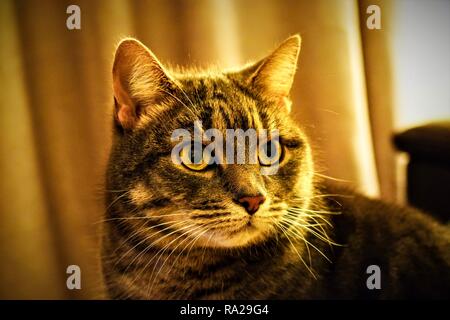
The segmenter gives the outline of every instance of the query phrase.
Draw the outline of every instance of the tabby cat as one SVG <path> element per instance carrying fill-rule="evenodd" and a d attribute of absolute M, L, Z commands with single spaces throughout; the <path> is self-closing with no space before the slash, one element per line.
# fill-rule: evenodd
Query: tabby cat
<path fill-rule="evenodd" d="M 315 172 L 311 149 L 306 136 L 289 115 L 291 104 L 289 94 L 295 73 L 300 46 L 300 36 L 296 35 L 289 38 L 264 59 L 239 69 L 223 71 L 167 70 L 150 50 L 137 40 L 125 38 L 118 46 L 113 67 L 114 115 L 113 143 L 106 175 L 106 213 L 104 225 L 102 264 L 106 286 L 110 297 L 117 299 L 337 299 L 450 298 L 450 229 L 415 209 L 398 207 L 365 197 L 353 191 L 326 182 Z M 170 136 L 175 129 L 184 128 L 191 131 L 195 120 L 201 120 L 204 128 L 231 129 L 279 129 L 278 170 L 275 175 L 263 175 L 259 169 L 262 164 L 215 164 L 209 165 L 175 164 L 170 157 L 174 144 Z"/>

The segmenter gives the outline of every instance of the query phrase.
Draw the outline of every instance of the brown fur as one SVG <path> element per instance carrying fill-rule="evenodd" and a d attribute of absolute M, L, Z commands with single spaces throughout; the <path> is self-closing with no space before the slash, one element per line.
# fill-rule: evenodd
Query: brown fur
<path fill-rule="evenodd" d="M 166 70 L 152 53 L 136 40 L 126 39 L 118 46 L 113 71 L 115 101 L 114 138 L 106 179 L 106 208 L 103 248 L 103 267 L 106 284 L 111 298 L 152 299 L 285 299 L 450 297 L 450 238 L 448 229 L 416 210 L 389 205 L 328 184 L 316 177 L 308 139 L 289 116 L 290 104 L 288 96 L 296 66 L 301 39 L 295 35 L 287 40 L 269 56 L 240 70 L 197 73 L 177 73 Z M 193 121 L 202 120 L 204 129 L 266 129 L 277 128 L 280 132 L 283 153 L 277 175 L 261 176 L 259 164 L 229 165 L 213 165 L 199 172 L 171 162 L 170 154 L 174 145 L 169 138 L 176 128 L 192 129 Z M 381 290 L 368 290 L 366 268 L 373 263 L 381 267 Z M 257 195 L 264 196 L 266 200 L 254 215 L 249 215 L 237 199 Z"/>

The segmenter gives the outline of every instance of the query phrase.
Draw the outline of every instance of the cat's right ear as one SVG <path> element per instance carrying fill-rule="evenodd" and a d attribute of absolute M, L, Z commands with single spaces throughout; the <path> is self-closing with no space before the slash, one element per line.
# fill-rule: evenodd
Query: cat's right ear
<path fill-rule="evenodd" d="M 121 41 L 116 49 L 113 67 L 113 86 L 115 106 L 115 120 L 118 125 L 126 130 L 133 129 L 137 124 L 144 108 L 148 108 L 157 103 L 168 89 L 171 80 L 167 72 L 152 52 L 138 40 L 128 38 Z"/>

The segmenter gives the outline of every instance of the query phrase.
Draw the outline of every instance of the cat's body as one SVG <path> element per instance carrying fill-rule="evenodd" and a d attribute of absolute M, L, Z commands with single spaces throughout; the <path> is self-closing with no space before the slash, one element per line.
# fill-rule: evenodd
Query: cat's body
<path fill-rule="evenodd" d="M 450 230 L 414 209 L 401 208 L 370 199 L 351 191 L 330 185 L 314 174 L 314 165 L 307 138 L 289 117 L 288 93 L 291 86 L 299 48 L 299 37 L 289 39 L 270 56 L 253 65 L 238 71 L 197 75 L 169 75 L 152 54 L 135 40 L 125 40 L 118 49 L 114 68 L 114 84 L 116 107 L 114 141 L 107 174 L 106 193 L 107 206 L 103 242 L 103 270 L 109 294 L 113 298 L 150 299 L 335 299 L 358 298 L 450 298 Z M 172 163 L 170 155 L 172 148 L 171 133 L 178 128 L 191 128 L 194 120 L 201 120 L 205 128 L 227 129 L 278 128 L 280 133 L 280 143 L 277 147 L 279 167 L 276 174 L 265 176 L 259 170 L 264 164 L 217 164 L 196 166 Z M 376 265 L 380 271 L 380 289 L 368 289 L 368 267 Z"/>
<path fill-rule="evenodd" d="M 323 252 L 332 262 L 327 261 L 319 252 L 310 246 L 311 259 L 316 279 L 312 276 L 286 238 L 274 239 L 257 246 L 239 250 L 209 250 L 199 248 L 189 251 L 190 255 L 166 252 L 160 260 L 169 259 L 156 279 L 151 279 L 155 264 L 150 262 L 145 273 L 131 271 L 126 275 L 108 268 L 105 273 L 111 298 L 152 299 L 381 299 L 414 298 L 446 299 L 450 297 L 450 271 L 449 230 L 416 210 L 391 205 L 359 195 L 346 189 L 333 187 L 326 192 L 341 195 L 328 197 L 330 206 L 340 214 L 329 215 L 328 219 L 333 226 L 328 235 L 340 246 L 330 245 L 311 234 L 306 239 Z M 381 273 L 381 288 L 369 290 L 366 281 L 373 274 L 366 269 L 372 265 L 379 265 Z M 303 258 L 309 268 L 309 258 L 303 241 L 296 241 L 299 252 L 303 252 Z M 144 265 L 158 250 L 148 251 L 143 260 Z M 131 260 L 125 259 L 116 270 L 123 270 Z M 111 234 L 121 237 L 125 236 L 112 227 Z M 131 248 L 131 244 L 118 251 L 123 253 Z M 135 285 L 130 283 L 140 273 Z M 147 291 L 152 286 L 147 283 L 151 281 L 154 287 L 152 291 Z M 121 241 L 113 241 L 116 246 Z M 139 255 L 140 248 L 134 253 Z"/>

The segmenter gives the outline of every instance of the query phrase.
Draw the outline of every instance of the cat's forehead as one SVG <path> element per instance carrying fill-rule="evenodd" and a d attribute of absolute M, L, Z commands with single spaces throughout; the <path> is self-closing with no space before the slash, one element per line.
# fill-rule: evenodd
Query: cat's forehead
<path fill-rule="evenodd" d="M 263 102 L 258 100 L 245 86 L 238 82 L 224 77 L 196 77 L 198 78 L 185 79 L 181 82 L 183 99 L 194 112 L 189 112 L 193 119 L 196 115 L 202 121 L 205 128 L 228 129 L 241 129 L 245 130 L 250 128 L 259 129 L 270 129 L 276 124 L 272 117 L 269 116 Z"/>

